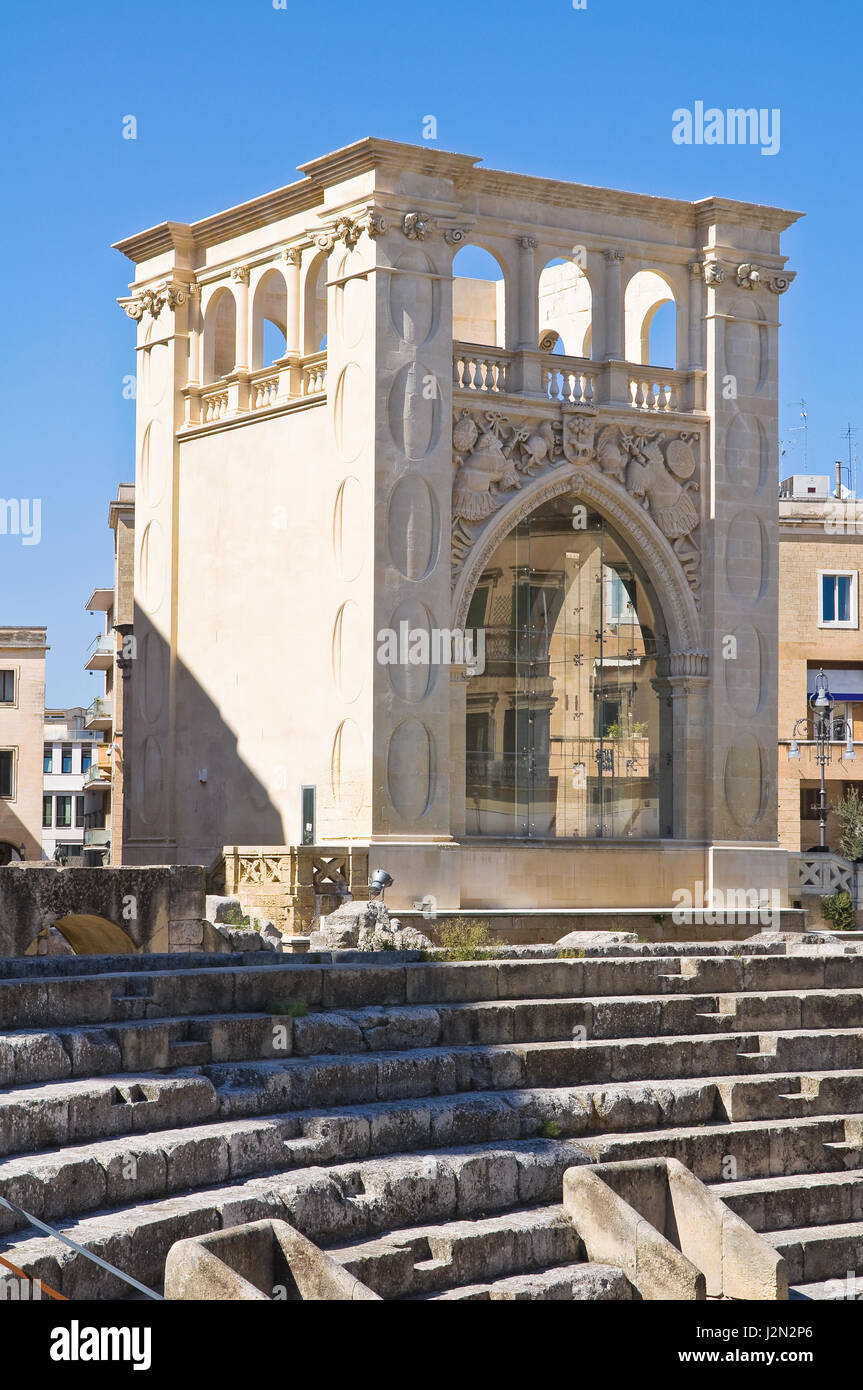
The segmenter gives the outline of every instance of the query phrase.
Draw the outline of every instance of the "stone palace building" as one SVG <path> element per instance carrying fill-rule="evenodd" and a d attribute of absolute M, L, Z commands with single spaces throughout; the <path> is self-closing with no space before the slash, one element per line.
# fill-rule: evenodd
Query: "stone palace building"
<path fill-rule="evenodd" d="M 212 863 L 230 846 L 236 882 L 271 879 L 299 892 L 304 853 L 315 885 L 359 880 L 380 862 L 396 879 L 387 901 L 399 907 L 431 893 L 443 908 L 668 907 L 681 887 L 787 889 L 786 851 L 777 844 L 778 333 L 781 298 L 790 282 L 779 238 L 798 213 L 714 197 L 690 203 L 484 169 L 474 157 L 367 138 L 302 166 L 300 181 L 190 225 L 169 220 L 117 243 L 135 270 L 124 308 L 137 325 L 134 638 L 124 729 L 124 863 Z M 651 324 L 669 303 L 676 323 L 676 360 L 664 367 L 650 362 Z M 483 248 L 500 267 L 496 282 L 458 273 L 463 248 Z"/>

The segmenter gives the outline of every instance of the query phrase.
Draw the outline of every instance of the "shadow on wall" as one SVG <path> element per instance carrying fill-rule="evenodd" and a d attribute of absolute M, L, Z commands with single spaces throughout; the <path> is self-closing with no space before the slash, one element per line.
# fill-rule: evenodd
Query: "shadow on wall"
<path fill-rule="evenodd" d="M 239 753 L 238 736 L 219 710 L 217 683 L 225 678 L 213 670 L 210 695 L 201 683 L 212 674 L 205 669 L 197 676 L 179 659 L 171 667 L 168 645 L 137 603 L 135 609 L 136 660 L 132 662 L 124 690 L 124 764 L 123 865 L 168 863 L 210 866 L 227 843 L 277 845 L 298 841 L 301 817 L 301 785 L 314 779 L 303 776 L 306 769 L 283 766 L 278 753 L 278 730 L 261 728 L 261 761 L 273 759 L 272 777 L 290 790 L 295 784 L 296 823 L 287 828 L 267 786 Z M 284 703 L 282 679 L 265 657 L 238 650 L 229 693 L 235 707 L 245 710 L 248 728 L 264 724 L 263 716 L 255 721 L 255 710 L 278 708 Z M 244 518 L 238 518 L 235 540 L 218 564 L 230 574 L 236 565 L 235 593 L 243 593 L 243 559 L 251 542 Z M 269 627 L 276 639 L 298 644 L 301 634 L 290 632 L 280 591 L 261 598 L 261 604 L 272 603 Z M 206 571 L 214 557 L 184 559 L 187 586 L 206 585 Z M 222 660 L 223 650 L 212 640 L 202 648 L 202 662 Z M 172 751 L 169 729 L 173 703 L 176 732 Z M 265 688 L 270 680 L 276 688 L 270 693 Z"/>

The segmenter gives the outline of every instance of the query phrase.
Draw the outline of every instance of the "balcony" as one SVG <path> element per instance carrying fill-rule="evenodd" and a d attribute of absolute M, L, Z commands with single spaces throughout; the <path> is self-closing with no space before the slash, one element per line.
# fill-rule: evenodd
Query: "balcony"
<path fill-rule="evenodd" d="M 82 789 L 87 792 L 110 790 L 112 785 L 110 767 L 97 763 L 93 763 L 84 775 Z"/>
<path fill-rule="evenodd" d="M 91 612 L 101 611 L 105 612 L 109 611 L 113 607 L 114 599 L 114 592 L 113 588 L 101 587 L 96 587 L 92 593 L 85 606 L 86 611 Z"/>
<path fill-rule="evenodd" d="M 88 708 L 85 714 L 84 727 L 89 730 L 99 730 L 110 732 L 112 727 L 113 711 L 113 698 L 109 696 L 102 696 L 96 698 Z"/>
<path fill-rule="evenodd" d="M 85 669 L 89 671 L 106 670 L 111 668 L 116 656 L 116 635 L 112 633 L 95 637 L 88 647 L 85 659 Z"/>
<path fill-rule="evenodd" d="M 94 847 L 104 848 L 110 844 L 111 830 L 107 828 L 99 828 L 85 829 L 83 843 L 85 848 Z"/>
<path fill-rule="evenodd" d="M 509 396 L 551 400 L 569 406 L 594 408 L 608 406 L 652 417 L 704 411 L 704 372 L 684 371 L 619 361 L 603 362 L 536 351 L 513 351 L 457 341 L 453 345 L 453 387 L 455 395 L 467 401 L 471 395 L 499 399 Z"/>
<path fill-rule="evenodd" d="M 231 374 L 220 381 L 200 386 L 188 386 L 184 391 L 186 402 L 185 427 L 189 429 L 218 424 L 287 406 L 298 405 L 310 399 L 322 404 L 325 399 L 327 372 L 327 353 L 323 351 L 300 358 L 280 361 L 254 371 Z"/>

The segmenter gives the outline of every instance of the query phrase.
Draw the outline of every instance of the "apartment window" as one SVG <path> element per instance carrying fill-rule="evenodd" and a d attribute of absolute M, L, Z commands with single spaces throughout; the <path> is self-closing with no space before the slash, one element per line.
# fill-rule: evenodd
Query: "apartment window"
<path fill-rule="evenodd" d="M 84 795 L 79 795 L 75 797 L 75 822 L 76 828 L 83 828 L 85 819 L 84 812 Z"/>
<path fill-rule="evenodd" d="M 15 698 L 15 673 L 11 670 L 2 670 L 0 673 L 0 704 L 14 704 Z"/>
<path fill-rule="evenodd" d="M 49 745 L 45 745 L 43 755 L 43 772 L 49 774 L 53 772 L 53 747 Z"/>
<path fill-rule="evenodd" d="M 61 772 L 64 774 L 72 774 L 72 746 L 63 744 L 61 756 Z"/>
<path fill-rule="evenodd" d="M 858 623 L 857 572 L 832 572 L 818 571 L 819 593 L 819 627 L 856 628 Z"/>
<path fill-rule="evenodd" d="M 81 760 L 81 771 L 83 775 L 90 769 L 92 762 L 92 747 L 88 746 L 82 747 Z"/>
<path fill-rule="evenodd" d="M 12 799 L 14 795 L 14 750 L 0 750 L 0 798 Z"/>
<path fill-rule="evenodd" d="M 43 804 L 42 823 L 43 827 L 48 828 L 52 827 L 53 823 L 53 797 L 46 794 L 43 798 Z"/>
<path fill-rule="evenodd" d="M 56 797 L 56 827 L 71 828 L 72 822 L 72 797 L 67 795 L 62 795 Z"/>

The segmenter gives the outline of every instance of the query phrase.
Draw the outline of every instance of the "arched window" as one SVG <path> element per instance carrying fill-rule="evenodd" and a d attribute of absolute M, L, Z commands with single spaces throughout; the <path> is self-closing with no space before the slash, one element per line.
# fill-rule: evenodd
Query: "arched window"
<path fill-rule="evenodd" d="M 232 373 L 236 360 L 236 304 L 232 292 L 226 288 L 218 288 L 210 299 L 206 309 L 204 325 L 204 381 L 211 382 Z"/>
<path fill-rule="evenodd" d="M 538 303 L 539 348 L 544 351 L 584 358 L 589 357 L 592 337 L 592 297 L 590 283 L 581 267 L 574 261 L 555 258 L 547 263 L 539 277 Z"/>
<path fill-rule="evenodd" d="M 263 275 L 256 288 L 253 303 L 252 330 L 252 369 L 267 366 L 283 357 L 285 353 L 286 341 L 287 291 L 284 278 L 278 269 L 270 269 Z"/>
<path fill-rule="evenodd" d="M 625 360 L 635 363 L 675 367 L 677 362 L 676 337 L 677 307 L 673 289 L 664 276 L 653 270 L 643 270 L 636 273 L 627 284 L 625 295 Z"/>
<path fill-rule="evenodd" d="M 480 247 L 470 246 L 460 249 L 453 261 L 453 336 L 456 341 L 487 346 L 504 347 L 506 342 L 506 313 L 504 272 L 495 257 Z"/>
<path fill-rule="evenodd" d="M 502 540 L 479 580 L 468 611 L 467 626 L 485 633 L 485 666 L 468 680 L 466 696 L 466 833 L 521 838 L 654 838 L 668 822 L 660 813 L 660 769 L 669 733 L 655 684 L 658 644 L 664 640 L 662 615 L 648 579 L 621 535 L 598 513 L 584 509 L 583 525 L 574 529 L 572 496 L 562 496 L 540 506 Z"/>
<path fill-rule="evenodd" d="M 303 351 L 306 356 L 313 355 L 325 349 L 327 345 L 327 316 L 328 312 L 327 301 L 328 258 L 326 252 L 321 252 L 310 264 L 305 276 L 303 295 Z"/>

